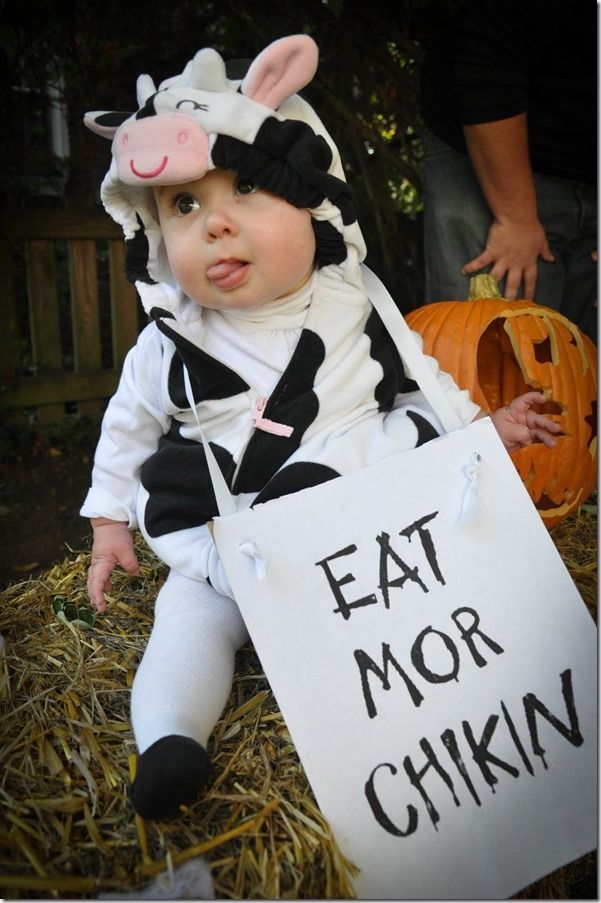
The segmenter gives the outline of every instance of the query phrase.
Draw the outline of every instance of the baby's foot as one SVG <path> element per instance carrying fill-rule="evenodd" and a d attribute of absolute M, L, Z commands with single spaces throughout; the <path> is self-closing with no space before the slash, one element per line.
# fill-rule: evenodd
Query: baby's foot
<path fill-rule="evenodd" d="M 210 778 L 212 767 L 207 753 L 201 745 L 191 738 L 178 735 L 170 735 L 160 739 L 153 744 L 142 754 L 138 756 L 135 779 L 129 790 L 129 796 L 138 814 L 147 819 L 163 819 L 178 816 L 180 805 L 194 802 Z"/>

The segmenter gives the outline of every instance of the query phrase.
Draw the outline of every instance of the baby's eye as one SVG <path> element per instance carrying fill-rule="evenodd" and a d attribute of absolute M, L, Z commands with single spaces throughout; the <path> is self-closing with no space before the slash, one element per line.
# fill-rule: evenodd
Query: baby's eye
<path fill-rule="evenodd" d="M 241 176 L 236 180 L 235 189 L 236 193 L 240 195 L 248 195 L 253 193 L 257 191 L 258 189 L 253 180 Z"/>
<path fill-rule="evenodd" d="M 176 215 L 180 216 L 184 216 L 200 208 L 198 201 L 190 194 L 180 194 L 174 198 L 173 205 Z"/>

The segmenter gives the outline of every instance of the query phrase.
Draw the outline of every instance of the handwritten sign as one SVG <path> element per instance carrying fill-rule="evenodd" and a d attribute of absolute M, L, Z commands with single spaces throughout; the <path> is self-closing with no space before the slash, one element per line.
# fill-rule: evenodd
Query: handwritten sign
<path fill-rule="evenodd" d="M 354 886 L 360 898 L 397 899 L 505 897 L 593 848 L 596 842 L 596 634 L 594 624 L 489 420 L 485 420 L 354 474 L 216 521 L 215 536 L 230 582 L 317 799 L 344 854 L 362 870 Z M 464 467 L 479 454 L 475 515 L 466 525 L 458 518 L 469 485 Z"/>

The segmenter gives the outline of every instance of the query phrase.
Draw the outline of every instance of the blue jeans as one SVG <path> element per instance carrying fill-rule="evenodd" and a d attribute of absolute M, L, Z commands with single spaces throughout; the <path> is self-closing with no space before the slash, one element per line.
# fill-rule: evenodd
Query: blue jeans
<path fill-rule="evenodd" d="M 458 300 L 467 298 L 470 278 L 460 273 L 460 268 L 483 251 L 492 215 L 483 195 L 468 157 L 456 151 L 428 132 L 424 137 L 424 245 L 426 276 L 426 301 Z M 597 266 L 590 254 L 597 246 L 597 201 L 595 188 L 587 184 L 534 174 L 539 216 L 556 262 L 550 263 L 539 258 L 535 301 L 559 311 L 597 342 Z"/>

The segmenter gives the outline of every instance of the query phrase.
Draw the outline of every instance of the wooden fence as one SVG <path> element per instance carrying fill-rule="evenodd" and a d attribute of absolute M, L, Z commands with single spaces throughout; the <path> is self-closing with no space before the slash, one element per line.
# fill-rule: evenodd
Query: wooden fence
<path fill-rule="evenodd" d="M 101 211 L 37 210 L 14 214 L 0 222 L 0 422 L 54 423 L 63 419 L 68 411 L 97 418 L 116 387 L 123 359 L 139 333 L 139 304 L 135 290 L 124 276 L 124 245 L 122 231 Z"/>

